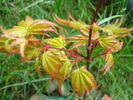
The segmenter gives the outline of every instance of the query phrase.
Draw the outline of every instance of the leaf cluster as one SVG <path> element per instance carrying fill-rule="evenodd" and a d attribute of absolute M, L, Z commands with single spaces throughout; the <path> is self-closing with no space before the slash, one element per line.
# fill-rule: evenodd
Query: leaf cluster
<path fill-rule="evenodd" d="M 63 29 L 58 25 L 54 23 L 47 20 L 42 19 L 38 19 L 34 20 L 31 17 L 27 16 L 25 20 L 19 22 L 17 26 L 13 26 L 13 28 L 7 30 L 0 27 L 2 33 L 0 37 L 0 51 L 6 53 L 12 54 L 16 53 L 20 55 L 21 56 L 19 60 L 21 62 L 26 62 L 30 60 L 34 59 L 34 65 L 35 69 L 39 74 L 43 74 L 43 71 L 46 71 L 52 78 L 52 80 L 57 79 L 58 81 L 58 87 L 61 93 L 61 86 L 65 80 L 70 76 L 72 87 L 76 93 L 80 96 L 82 96 L 85 90 L 90 91 L 93 87 L 97 87 L 95 78 L 93 76 L 87 69 L 85 66 L 78 66 L 78 63 L 83 60 L 89 62 L 93 60 L 95 58 L 102 55 L 106 55 L 105 63 L 106 61 L 106 63 L 104 67 L 99 70 L 105 70 L 104 74 L 112 67 L 114 62 L 112 54 L 118 51 L 122 48 L 123 42 L 122 42 L 117 38 L 120 37 L 128 36 L 129 32 L 133 30 L 133 28 L 120 28 L 120 27 L 122 20 L 122 18 L 119 24 L 117 19 L 117 21 L 113 25 L 99 26 L 97 22 L 91 25 L 89 25 L 81 21 L 76 21 L 69 13 L 68 16 L 68 20 L 59 18 L 55 13 L 53 16 L 56 22 L 62 25 L 65 25 L 76 29 L 80 31 L 82 33 L 79 35 L 74 35 L 67 37 L 64 35 L 60 35 L 60 34 L 57 29 L 58 27 L 61 31 Z M 99 44 L 103 48 L 103 52 L 100 54 L 88 59 L 86 55 L 82 55 L 77 49 L 84 46 L 92 52 Z M 88 47 L 89 35 L 90 29 L 93 29 L 92 33 L 91 42 L 91 48 Z M 66 45 L 71 42 L 73 42 L 73 45 L 69 48 L 66 49 Z M 58 37 L 53 37 L 47 32 L 52 32 L 52 34 L 56 34 L 57 36 Z M 42 39 L 36 37 L 42 34 Z"/>

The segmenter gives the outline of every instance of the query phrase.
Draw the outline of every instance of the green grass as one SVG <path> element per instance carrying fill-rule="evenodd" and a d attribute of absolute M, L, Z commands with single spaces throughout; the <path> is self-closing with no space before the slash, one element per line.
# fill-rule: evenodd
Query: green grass
<path fill-rule="evenodd" d="M 24 20 L 27 15 L 35 19 L 39 18 L 40 19 L 46 19 L 50 21 L 54 21 L 55 22 L 52 17 L 52 14 L 55 13 L 60 17 L 63 18 L 67 18 L 68 12 L 70 12 L 75 19 L 80 20 L 89 24 L 95 10 L 96 2 L 99 0 L 1 0 L 0 3 L 0 26 L 3 26 L 5 29 L 10 28 L 14 25 L 16 25 L 18 21 Z M 104 66 L 104 56 L 95 59 L 91 64 L 91 71 L 95 76 L 99 85 L 101 85 L 99 87 L 88 94 L 88 100 L 101 100 L 104 94 L 108 94 L 113 100 L 130 100 L 132 99 L 133 91 L 133 81 L 132 83 L 133 77 L 133 66 L 132 68 L 133 62 L 133 38 L 127 37 L 122 39 L 125 43 L 122 50 L 119 52 L 114 54 L 115 61 L 115 65 L 114 66 L 106 75 L 102 75 L 102 73 L 97 70 Z M 0 100 L 28 100 L 31 95 L 36 94 L 46 94 L 45 87 L 49 79 L 49 78 L 45 73 L 44 76 L 39 75 L 34 69 L 33 66 L 33 61 L 30 61 L 26 63 L 22 63 L 18 62 L 18 55 L 9 55 L 2 53 L 0 53 Z M 126 7 L 126 1 L 128 0 L 115 0 L 111 4 L 102 6 L 102 7 L 98 15 L 97 21 L 100 21 L 100 24 L 113 24 L 117 18 L 121 17 L 125 13 Z M 127 15 L 126 15 L 123 22 L 122 26 L 128 27 L 132 27 L 133 23 L 132 18 L 131 18 Z M 77 34 L 77 31 L 67 27 L 63 26 L 66 35 Z M 100 47 L 95 50 L 97 53 L 100 51 Z M 73 97 L 74 93 L 71 93 L 70 96 Z M 56 94 L 54 93 L 53 94 L 49 94 L 53 96 Z M 81 65 L 84 63 L 83 61 Z"/>

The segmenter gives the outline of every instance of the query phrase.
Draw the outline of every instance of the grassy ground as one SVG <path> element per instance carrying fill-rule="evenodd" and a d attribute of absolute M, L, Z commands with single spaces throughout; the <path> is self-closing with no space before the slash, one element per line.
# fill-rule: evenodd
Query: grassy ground
<path fill-rule="evenodd" d="M 50 21 L 54 21 L 52 17 L 52 13 L 56 13 L 59 17 L 63 18 L 67 18 L 67 15 L 69 11 L 75 19 L 78 19 L 85 22 L 89 24 L 90 21 L 92 17 L 95 10 L 97 0 L 1 0 L 0 3 L 0 26 L 3 26 L 5 29 L 10 28 L 18 22 L 26 18 L 24 17 L 28 15 L 31 17 L 35 19 L 39 18 L 40 19 L 46 19 Z M 122 50 L 114 55 L 115 60 L 115 64 L 113 68 L 105 75 L 103 76 L 101 72 L 98 72 L 98 68 L 99 69 L 104 66 L 104 61 L 103 57 L 100 57 L 94 60 L 91 64 L 91 69 L 90 69 L 95 76 L 99 85 L 100 85 L 98 88 L 88 94 L 88 100 L 101 100 L 101 99 L 104 94 L 108 94 L 114 100 L 131 100 L 133 95 L 133 84 L 132 80 L 133 76 L 133 66 L 132 68 L 133 62 L 133 38 L 127 37 L 129 38 L 122 38 L 125 43 Z M 31 61 L 26 63 L 22 63 L 18 62 L 18 55 L 9 55 L 1 53 L 0 54 L 0 100 L 28 100 L 31 95 L 36 94 L 46 94 L 45 87 L 49 79 L 49 78 L 46 74 L 43 76 L 37 74 L 33 67 L 33 62 Z M 104 4 L 99 12 L 97 21 L 99 21 L 104 24 L 110 24 L 114 22 L 117 17 L 118 19 L 121 15 L 125 14 L 126 6 L 126 1 L 128 0 L 114 0 L 113 2 L 107 3 Z M 133 23 L 132 18 L 128 17 L 128 15 L 126 15 L 123 22 L 123 26 L 128 27 L 132 27 Z M 76 34 L 76 31 L 74 30 L 69 29 L 68 27 L 64 27 L 65 29 L 65 34 L 68 35 L 72 34 Z M 57 95 L 56 93 L 53 93 L 52 96 Z M 71 93 L 70 95 L 71 97 L 75 94 Z M 95 50 L 98 52 L 99 48 Z"/>

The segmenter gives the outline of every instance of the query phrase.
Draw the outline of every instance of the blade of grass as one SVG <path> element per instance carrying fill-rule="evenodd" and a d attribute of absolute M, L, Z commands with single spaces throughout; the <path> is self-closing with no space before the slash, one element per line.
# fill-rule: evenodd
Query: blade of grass
<path fill-rule="evenodd" d="M 25 85 L 31 83 L 43 81 L 49 80 L 51 78 L 40 78 L 42 79 L 38 79 L 27 82 L 24 82 L 13 84 L 2 87 L 0 90 L 7 88 L 16 86 Z"/>
<path fill-rule="evenodd" d="M 122 15 L 113 15 L 115 16 L 111 16 L 104 19 L 99 22 L 98 25 L 100 25 L 113 19 L 120 17 L 122 17 Z"/>
<path fill-rule="evenodd" d="M 43 1 L 44 0 L 39 0 L 29 5 L 28 6 L 23 8 L 24 9 L 19 10 L 19 13 L 35 5 Z"/>

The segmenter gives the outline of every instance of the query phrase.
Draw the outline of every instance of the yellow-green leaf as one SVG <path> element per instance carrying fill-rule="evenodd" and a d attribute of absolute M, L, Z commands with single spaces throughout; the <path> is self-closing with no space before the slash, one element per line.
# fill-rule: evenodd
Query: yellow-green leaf
<path fill-rule="evenodd" d="M 119 26 L 115 25 L 108 25 L 110 26 L 106 26 L 102 28 L 103 32 L 107 32 L 109 35 L 113 35 L 117 37 L 121 37 L 128 36 L 130 31 L 132 31 L 133 29 L 133 28 L 119 28 Z"/>
<path fill-rule="evenodd" d="M 71 39 L 66 42 L 66 43 L 73 42 L 75 43 L 72 48 L 77 48 L 83 46 L 85 46 L 88 42 L 88 36 L 82 34 L 80 35 L 76 35 L 68 37 L 69 38 Z"/>
<path fill-rule="evenodd" d="M 63 19 L 59 18 L 55 13 L 53 16 L 55 21 L 60 24 L 62 25 L 66 25 L 77 29 L 85 29 L 91 27 L 85 23 L 81 21 L 77 21 L 72 17 L 70 13 L 68 15 L 68 20 Z"/>
<path fill-rule="evenodd" d="M 13 27 L 13 28 L 5 30 L 0 27 L 1 31 L 5 34 L 2 35 L 4 35 L 15 38 L 24 38 L 32 34 L 40 34 L 50 36 L 50 35 L 43 31 L 51 31 L 57 34 L 58 34 L 58 33 L 55 27 L 61 28 L 61 27 L 54 23 L 46 20 L 41 19 L 33 20 L 31 17 L 27 16 L 26 17 L 25 22 L 24 20 L 18 23 L 18 25 Z"/>
<path fill-rule="evenodd" d="M 0 39 L 0 50 L 5 49 L 5 43 L 9 38 L 5 36 L 1 36 Z"/>
<path fill-rule="evenodd" d="M 57 38 L 47 39 L 46 41 L 50 46 L 54 47 L 63 48 L 65 45 L 65 36 L 60 36 Z"/>
<path fill-rule="evenodd" d="M 9 39 L 5 41 L 5 52 L 10 53 L 10 54 L 17 53 L 17 52 L 19 49 L 19 47 L 13 46 L 10 45 L 14 42 L 14 39 L 10 39 L 9 37 Z"/>
<path fill-rule="evenodd" d="M 25 28 L 26 27 L 20 26 L 14 26 L 14 27 L 10 29 L 4 30 L 4 35 L 16 38 L 25 37 L 27 32 Z"/>
<path fill-rule="evenodd" d="M 83 66 L 78 69 L 73 70 L 71 74 L 71 83 L 72 87 L 80 97 L 82 96 L 85 90 L 89 92 L 90 90 L 91 92 L 92 87 L 97 87 L 95 78 L 93 76 L 86 68 L 87 67 Z"/>
<path fill-rule="evenodd" d="M 60 70 L 60 66 L 64 65 L 63 64 L 63 63 L 59 58 L 59 57 L 55 55 L 51 52 L 49 51 L 47 51 L 41 55 L 41 60 L 43 68 L 53 79 L 61 79 L 57 76 L 60 75 L 61 75 Z"/>
<path fill-rule="evenodd" d="M 20 60 L 18 61 L 22 62 L 26 62 L 31 59 L 34 58 L 38 57 L 40 53 L 40 50 L 36 47 L 37 45 L 35 43 L 31 42 L 29 43 L 28 44 L 28 45 L 25 50 L 24 53 L 25 56 L 20 58 Z"/>
<path fill-rule="evenodd" d="M 60 28 L 58 25 L 52 22 L 42 19 L 33 20 L 33 19 L 28 16 L 26 16 L 26 20 L 18 23 L 18 25 L 26 27 L 27 33 L 28 34 L 41 34 L 49 36 L 48 35 L 48 34 L 43 31 L 52 31 L 56 33 L 58 32 L 56 31 L 55 27 L 59 27 Z"/>
<path fill-rule="evenodd" d="M 5 36 L 1 36 L 0 39 L 0 50 L 1 52 L 5 52 L 11 54 L 15 53 L 15 51 L 16 53 L 19 48 L 14 46 L 13 47 L 9 46 L 16 40 Z"/>
<path fill-rule="evenodd" d="M 123 42 L 121 42 L 117 40 L 116 40 L 114 36 L 102 36 L 104 37 L 100 37 L 99 40 L 100 43 L 103 48 L 107 50 L 112 52 L 116 52 L 120 50 L 122 48 Z"/>
<path fill-rule="evenodd" d="M 101 71 L 105 70 L 106 71 L 102 74 L 106 74 L 107 71 L 113 66 L 114 62 L 114 61 L 113 57 L 111 53 L 108 53 L 106 56 L 106 60 L 105 61 L 106 63 L 104 67 L 99 70 Z"/>
<path fill-rule="evenodd" d="M 60 67 L 60 73 L 62 74 L 57 76 L 61 79 L 58 79 L 58 87 L 61 94 L 62 94 L 61 87 L 64 81 L 68 76 L 71 70 L 71 63 L 68 59 L 64 60 L 63 65 L 63 66 Z"/>
<path fill-rule="evenodd" d="M 44 75 L 40 72 L 42 71 L 39 67 L 39 57 L 37 57 L 36 59 L 35 57 L 35 62 L 34 67 L 37 72 L 41 75 Z"/>

